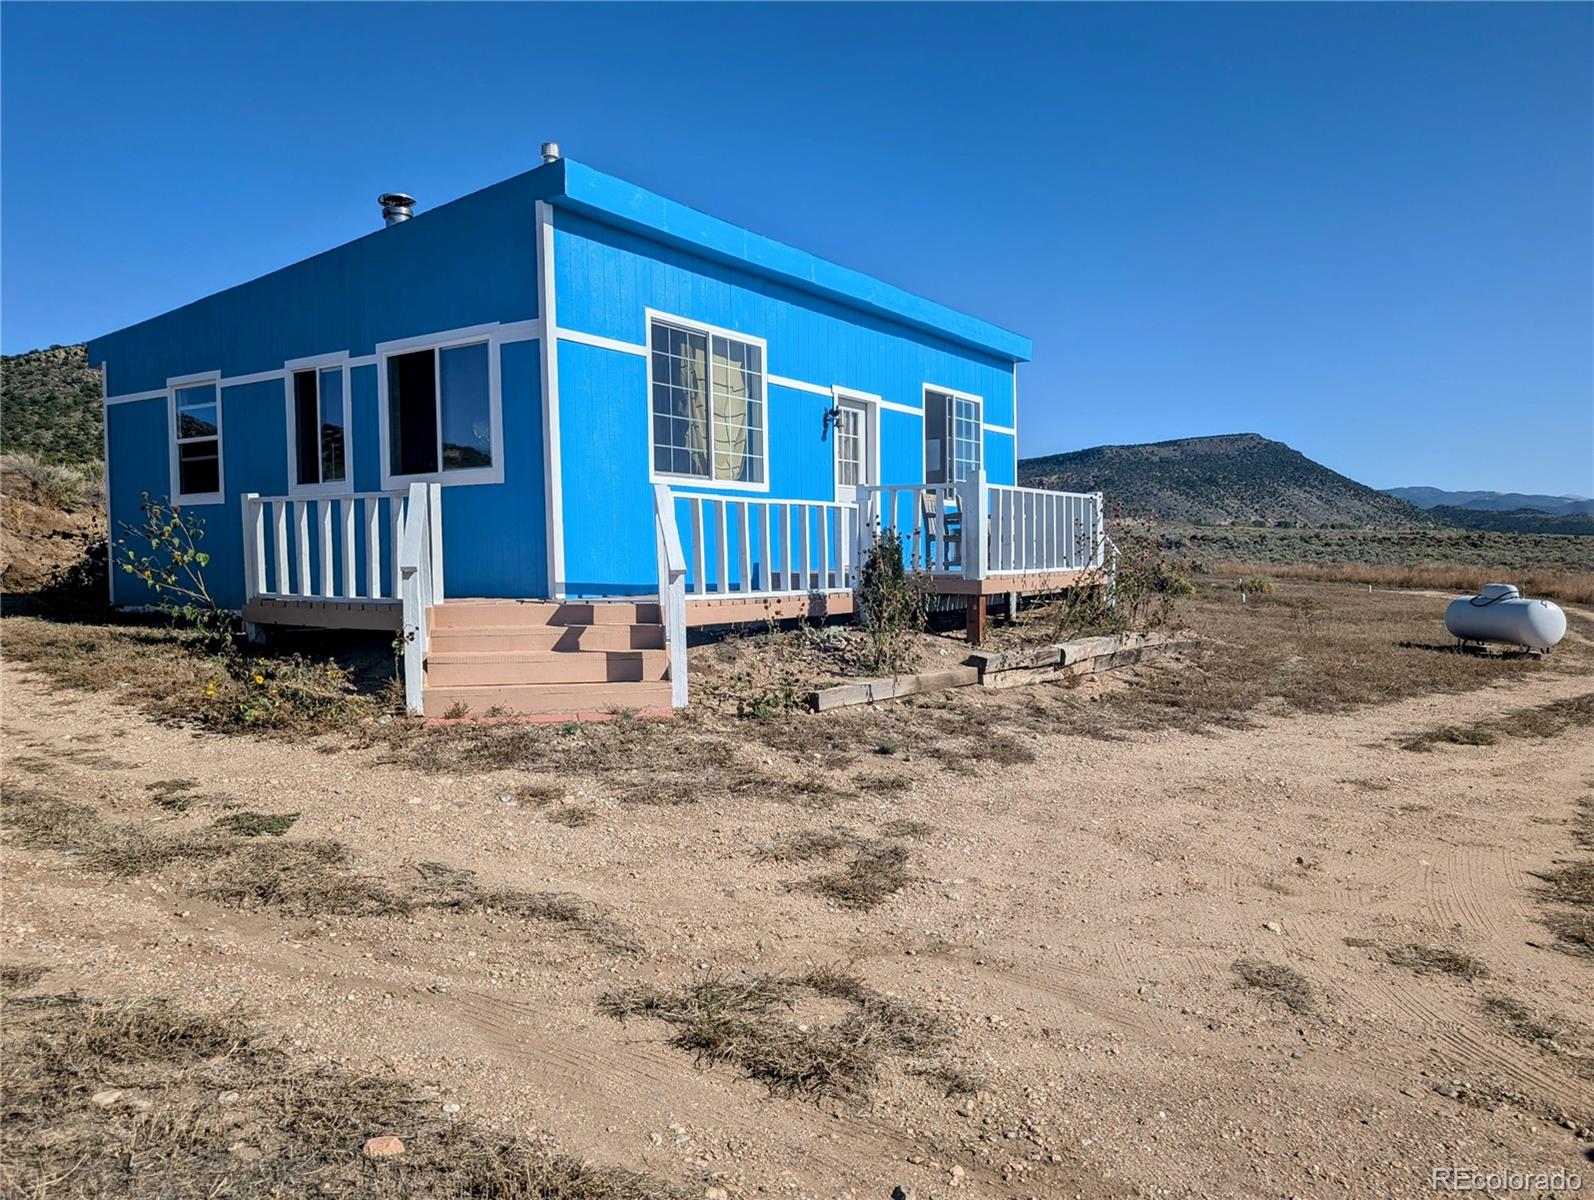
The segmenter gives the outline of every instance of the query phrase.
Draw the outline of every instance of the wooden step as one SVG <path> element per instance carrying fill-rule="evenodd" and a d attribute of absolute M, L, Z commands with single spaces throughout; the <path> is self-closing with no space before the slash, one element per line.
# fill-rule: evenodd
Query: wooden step
<path fill-rule="evenodd" d="M 619 710 L 627 710 L 640 713 L 668 713 L 671 709 L 671 685 L 667 682 L 529 684 L 488 686 L 428 687 L 424 694 L 424 712 L 427 717 L 466 716 L 483 717 L 494 711 L 513 714 L 567 714 L 573 718 L 585 714 L 604 714 Z"/>
<path fill-rule="evenodd" d="M 450 600 L 430 609 L 432 629 L 480 627 L 659 624 L 661 619 L 657 602 L 592 601 L 570 602 L 528 601 L 485 599 L 481 600 Z"/>
<path fill-rule="evenodd" d="M 434 628 L 430 635 L 430 652 L 487 651 L 506 653 L 525 651 L 550 651 L 641 650 L 662 649 L 665 645 L 665 633 L 662 624 L 615 624 L 589 625 L 569 624 L 450 627 Z"/>
<path fill-rule="evenodd" d="M 425 662 L 425 680 L 427 688 L 440 687 L 657 681 L 666 678 L 669 658 L 665 650 L 611 651 L 438 651 L 434 648 Z"/>

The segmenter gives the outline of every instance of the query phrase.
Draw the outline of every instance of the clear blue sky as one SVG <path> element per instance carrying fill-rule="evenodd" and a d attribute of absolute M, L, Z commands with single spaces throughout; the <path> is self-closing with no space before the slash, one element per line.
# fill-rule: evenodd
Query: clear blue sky
<path fill-rule="evenodd" d="M 1230 431 L 1260 431 L 1373 485 L 1421 484 L 1594 494 L 1594 8 L 1588 5 L 816 6 L 51 5 L 8 3 L 2 8 L 3 342 L 7 353 L 106 332 L 367 232 L 378 220 L 376 193 L 401 188 L 430 206 L 531 166 L 545 138 L 591 165 L 1034 337 L 1037 361 L 1020 372 L 1022 453 Z"/>

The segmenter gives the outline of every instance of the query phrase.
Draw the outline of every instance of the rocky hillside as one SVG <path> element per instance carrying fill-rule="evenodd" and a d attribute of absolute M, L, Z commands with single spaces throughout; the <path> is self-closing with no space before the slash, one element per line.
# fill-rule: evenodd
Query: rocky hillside
<path fill-rule="evenodd" d="M 88 368 L 84 344 L 52 347 L 0 358 L 0 446 L 6 453 L 27 454 L 46 462 L 77 465 L 100 462 L 103 457 L 101 387 L 98 374 Z"/>
<path fill-rule="evenodd" d="M 1285 444 L 1247 433 L 1134 445 L 1111 445 L 1019 461 L 1020 483 L 1076 491 L 1104 491 L 1110 509 L 1129 515 L 1206 525 L 1265 523 L 1313 526 L 1394 527 L 1432 524 L 1434 519 L 1404 501 L 1367 487 L 1311 460 Z"/>

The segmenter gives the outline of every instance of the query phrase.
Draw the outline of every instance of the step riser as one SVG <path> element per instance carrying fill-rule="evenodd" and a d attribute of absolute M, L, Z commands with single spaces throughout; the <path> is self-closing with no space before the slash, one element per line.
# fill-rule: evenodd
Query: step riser
<path fill-rule="evenodd" d="M 464 705 L 464 715 L 482 717 L 495 708 L 508 713 L 531 714 L 562 713 L 568 714 L 599 713 L 622 709 L 637 711 L 663 711 L 671 708 L 671 689 L 668 683 L 529 685 L 489 687 L 436 687 L 427 689 L 424 699 L 425 716 L 444 717 L 456 712 L 455 705 Z"/>
<path fill-rule="evenodd" d="M 470 652 L 507 653 L 541 651 L 612 651 L 664 649 L 665 639 L 663 627 L 656 625 L 569 625 L 513 628 L 439 628 L 431 631 L 430 648 L 431 653 Z"/>
<path fill-rule="evenodd" d="M 488 656 L 464 662 L 448 661 L 433 657 L 427 660 L 425 678 L 428 687 L 474 686 L 479 687 L 587 683 L 622 683 L 664 680 L 667 672 L 667 656 L 661 651 L 610 653 L 553 653 L 527 661 L 517 661 L 497 656 Z"/>
<path fill-rule="evenodd" d="M 656 603 L 563 603 L 450 601 L 430 609 L 431 629 L 444 629 L 480 627 L 530 627 L 543 626 L 660 624 L 659 607 Z"/>

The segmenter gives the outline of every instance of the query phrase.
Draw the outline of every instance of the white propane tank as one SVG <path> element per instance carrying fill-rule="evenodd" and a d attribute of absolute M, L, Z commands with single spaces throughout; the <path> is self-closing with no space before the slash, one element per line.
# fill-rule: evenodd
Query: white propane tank
<path fill-rule="evenodd" d="M 1453 636 L 1466 641 L 1509 643 L 1545 651 L 1558 643 L 1566 632 L 1566 619 L 1562 610 L 1550 601 L 1524 598 L 1513 584 L 1486 584 L 1476 596 L 1458 597 L 1449 604 L 1445 613 L 1446 627 Z"/>

